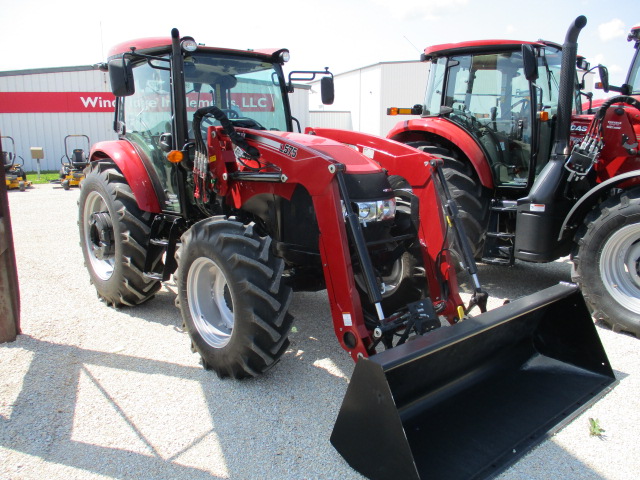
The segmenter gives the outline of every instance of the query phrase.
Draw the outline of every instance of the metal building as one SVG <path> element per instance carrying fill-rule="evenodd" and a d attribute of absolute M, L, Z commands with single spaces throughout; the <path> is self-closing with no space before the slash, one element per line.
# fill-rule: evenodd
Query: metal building
<path fill-rule="evenodd" d="M 25 171 L 38 171 L 38 161 L 32 159 L 31 147 L 41 147 L 44 151 L 44 157 L 40 162 L 40 169 L 58 171 L 65 153 L 65 136 L 70 135 L 87 135 L 91 143 L 118 138 L 113 130 L 115 99 L 110 91 L 108 74 L 88 66 L 77 66 L 0 72 L 0 132 L 3 137 L 11 137 L 15 144 L 16 154 L 24 159 Z M 309 125 L 309 85 L 295 85 L 294 93 L 289 96 L 293 116 L 299 120 L 302 129 Z M 79 148 L 87 150 L 86 140 L 81 137 L 70 137 L 67 142 L 68 149 Z M 2 146 L 5 151 L 12 146 L 10 141 L 5 141 Z"/>
<path fill-rule="evenodd" d="M 24 159 L 25 170 L 37 171 L 37 162 L 31 158 L 31 147 L 42 147 L 45 153 L 40 166 L 42 170 L 58 170 L 64 153 L 64 138 L 68 135 L 87 135 L 91 142 L 116 138 L 112 128 L 113 122 L 113 106 L 114 98 L 110 91 L 108 83 L 108 75 L 90 66 L 69 67 L 0 72 L 0 131 L 2 135 L 12 137 L 15 143 L 16 154 Z M 70 138 L 68 143 L 70 148 L 80 148 L 87 149 L 86 140 L 82 146 L 79 142 L 82 138 Z M 3 142 L 4 150 L 8 148 L 7 142 Z"/>
<path fill-rule="evenodd" d="M 319 82 L 313 82 L 310 97 L 310 119 L 312 127 L 338 128 L 358 131 L 383 136 L 399 121 L 417 117 L 412 116 L 392 117 L 386 115 L 387 107 L 410 107 L 423 101 L 428 72 L 428 64 L 418 61 L 398 61 L 396 62 L 382 62 L 343 73 L 334 75 L 335 91 L 335 99 L 333 105 L 326 106 L 321 103 L 319 88 Z"/>

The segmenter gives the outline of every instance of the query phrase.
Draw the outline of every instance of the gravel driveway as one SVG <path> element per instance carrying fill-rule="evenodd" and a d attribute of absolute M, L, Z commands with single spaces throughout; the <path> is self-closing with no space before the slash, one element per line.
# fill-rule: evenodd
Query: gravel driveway
<path fill-rule="evenodd" d="M 354 365 L 334 337 L 325 292 L 297 295 L 292 305 L 296 330 L 291 336 L 291 346 L 278 365 L 264 376 L 248 381 L 219 380 L 215 374 L 201 368 L 174 306 L 175 286 L 168 282 L 152 301 L 132 309 L 112 309 L 99 302 L 84 266 L 77 233 L 77 189 L 66 191 L 56 185 L 38 185 L 26 192 L 10 191 L 9 195 L 21 289 L 23 334 L 13 343 L 0 345 L 0 480 L 9 479 L 253 479 L 361 479 L 332 447 L 328 440 Z M 640 470 L 640 340 L 599 327 L 598 331 L 620 383 L 609 394 L 499 477 L 503 479 L 636 479 Z M 519 264 L 509 269 L 482 265 L 479 276 L 493 297 L 490 306 L 499 306 L 504 298 L 514 298 L 569 279 L 570 263 L 561 260 L 548 265 Z M 606 431 L 602 439 L 589 434 L 588 417 L 596 418 Z"/>

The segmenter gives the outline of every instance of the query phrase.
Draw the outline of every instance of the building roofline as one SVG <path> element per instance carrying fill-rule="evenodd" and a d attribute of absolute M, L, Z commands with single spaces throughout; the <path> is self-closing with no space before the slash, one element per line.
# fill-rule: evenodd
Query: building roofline
<path fill-rule="evenodd" d="M 401 60 L 399 61 L 384 61 L 356 68 L 335 74 L 334 73 L 334 77 L 337 77 L 354 72 L 371 68 L 382 65 L 394 64 L 411 63 L 418 63 L 416 64 L 423 63 L 419 60 Z M 312 84 L 320 82 L 320 80 L 315 80 L 308 83 Z"/>
<path fill-rule="evenodd" d="M 45 68 L 40 68 L 20 70 L 6 71 L 0 71 L 0 77 L 15 76 L 26 75 L 69 72 L 86 71 L 96 70 L 93 65 L 84 65 L 80 66 L 55 67 Z"/>

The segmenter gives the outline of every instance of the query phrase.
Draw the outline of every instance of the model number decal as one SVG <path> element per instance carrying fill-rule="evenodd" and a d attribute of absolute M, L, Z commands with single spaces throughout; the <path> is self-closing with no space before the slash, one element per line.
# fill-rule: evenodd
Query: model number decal
<path fill-rule="evenodd" d="M 280 147 L 280 152 L 284 153 L 286 155 L 291 156 L 289 157 L 294 158 L 296 157 L 298 152 L 298 148 L 288 144 L 281 144 Z"/>

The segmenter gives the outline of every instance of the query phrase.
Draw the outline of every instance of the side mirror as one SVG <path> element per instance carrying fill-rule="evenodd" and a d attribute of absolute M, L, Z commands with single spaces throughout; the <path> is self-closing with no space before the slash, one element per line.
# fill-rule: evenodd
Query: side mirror
<path fill-rule="evenodd" d="M 129 96 L 135 93 L 135 87 L 132 67 L 129 59 L 123 57 L 117 59 L 111 60 L 108 65 L 112 93 L 117 97 L 122 97 Z"/>
<path fill-rule="evenodd" d="M 538 68 L 536 55 L 535 50 L 533 46 L 529 44 L 522 44 L 522 53 L 524 70 L 525 78 L 531 82 L 535 82 L 538 78 Z"/>
<path fill-rule="evenodd" d="M 609 92 L 609 83 L 608 70 L 606 66 L 602 65 L 598 65 L 598 69 L 600 80 L 601 87 L 604 91 L 605 92 Z"/>
<path fill-rule="evenodd" d="M 321 95 L 322 103 L 326 105 L 332 105 L 334 101 L 334 82 L 332 77 L 324 76 L 326 77 L 321 78 Z"/>

